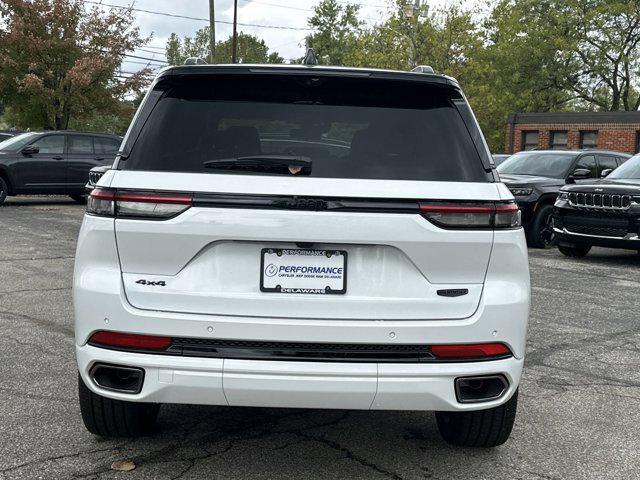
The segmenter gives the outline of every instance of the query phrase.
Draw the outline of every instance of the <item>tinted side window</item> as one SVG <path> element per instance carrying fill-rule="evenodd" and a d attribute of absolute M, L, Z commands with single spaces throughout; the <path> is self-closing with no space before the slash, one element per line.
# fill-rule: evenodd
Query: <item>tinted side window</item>
<path fill-rule="evenodd" d="M 595 157 L 591 155 L 585 156 L 579 159 L 574 168 L 574 169 L 588 169 L 591 173 L 590 178 L 596 178 L 598 173 L 596 163 Z"/>
<path fill-rule="evenodd" d="M 120 140 L 106 137 L 94 137 L 94 146 L 96 154 L 108 154 L 115 155 L 118 151 L 120 144 Z"/>
<path fill-rule="evenodd" d="M 31 144 L 39 148 L 39 154 L 62 154 L 64 151 L 64 135 L 49 135 L 39 139 Z"/>
<path fill-rule="evenodd" d="M 598 161 L 599 167 L 598 169 L 600 176 L 602 171 L 606 169 L 610 169 L 612 170 L 618 167 L 617 166 L 616 160 L 614 157 L 604 156 L 598 156 Z"/>
<path fill-rule="evenodd" d="M 73 154 L 93 154 L 93 137 L 89 136 L 72 136 L 67 137 L 69 138 L 69 144 L 68 153 Z"/>

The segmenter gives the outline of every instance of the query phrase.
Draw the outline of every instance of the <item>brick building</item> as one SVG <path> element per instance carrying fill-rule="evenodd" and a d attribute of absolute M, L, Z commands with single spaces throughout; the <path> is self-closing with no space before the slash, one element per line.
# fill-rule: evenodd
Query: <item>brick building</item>
<path fill-rule="evenodd" d="M 505 152 L 514 153 L 522 150 L 539 149 L 565 149 L 598 148 L 634 153 L 640 152 L 640 111 L 618 111 L 616 112 L 566 112 L 544 113 L 514 113 L 509 115 L 506 134 Z"/>

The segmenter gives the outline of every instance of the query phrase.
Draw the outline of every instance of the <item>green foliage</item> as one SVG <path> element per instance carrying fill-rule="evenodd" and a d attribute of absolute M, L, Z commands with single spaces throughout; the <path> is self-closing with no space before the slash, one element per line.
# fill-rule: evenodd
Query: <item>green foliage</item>
<path fill-rule="evenodd" d="M 124 135 L 129 125 L 135 111 L 133 103 L 129 102 L 123 102 L 119 107 L 115 113 L 109 113 L 93 112 L 93 114 L 82 118 L 75 118 L 70 121 L 69 128 L 74 130 L 100 132 L 105 133 L 111 133 L 119 135 Z"/>
<path fill-rule="evenodd" d="M 493 151 L 503 151 L 506 118 L 510 112 L 572 110 L 638 110 L 640 106 L 640 6 L 637 0 L 490 0 L 484 12 L 467 8 L 468 1 L 437 8 L 424 17 L 405 18 L 401 13 L 406 0 L 396 0 L 396 12 L 383 22 L 365 29 L 357 19 L 357 7 L 332 0 L 322 0 L 308 23 L 318 31 L 306 39 L 324 63 L 342 65 L 408 70 L 418 64 L 432 65 L 437 72 L 456 77 L 464 89 Z"/>
<path fill-rule="evenodd" d="M 181 40 L 175 33 L 171 34 L 166 46 L 166 55 L 168 63 L 172 65 L 181 65 L 188 57 L 199 57 L 205 59 L 209 59 L 209 27 L 207 26 L 197 31 L 194 37 L 185 37 Z M 264 40 L 252 35 L 239 32 L 237 36 L 237 55 L 238 63 L 283 63 L 284 59 L 276 52 L 270 52 Z M 232 57 L 232 37 L 225 40 L 216 42 L 216 63 L 231 63 Z"/>
<path fill-rule="evenodd" d="M 94 116 L 96 112 L 118 114 L 119 103 L 126 95 L 139 90 L 148 82 L 149 70 L 144 70 L 124 80 L 115 77 L 125 53 L 145 44 L 147 40 L 140 36 L 138 29 L 133 27 L 133 18 L 127 10 L 113 9 L 106 12 L 96 7 L 86 11 L 81 0 L 4 0 L 0 5 L 0 55 L 3 60 L 3 67 L 0 71 L 0 101 L 9 108 L 11 122 L 23 129 L 66 129 L 71 122 Z"/>
<path fill-rule="evenodd" d="M 362 23 L 357 17 L 359 6 L 352 4 L 340 4 L 335 0 L 322 0 L 314 9 L 314 13 L 308 20 L 308 25 L 317 30 L 306 37 L 306 47 L 312 48 L 322 63 L 332 65 L 342 65 L 353 56 L 358 42 L 358 38 L 361 33 Z"/>

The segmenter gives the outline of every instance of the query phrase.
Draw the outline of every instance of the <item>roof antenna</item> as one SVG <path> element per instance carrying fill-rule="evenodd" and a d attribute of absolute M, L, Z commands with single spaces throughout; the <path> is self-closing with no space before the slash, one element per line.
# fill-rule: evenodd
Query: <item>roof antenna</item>
<path fill-rule="evenodd" d="M 307 50 L 304 58 L 302 64 L 305 65 L 313 66 L 318 64 L 318 60 L 314 53 L 312 48 L 307 48 Z"/>

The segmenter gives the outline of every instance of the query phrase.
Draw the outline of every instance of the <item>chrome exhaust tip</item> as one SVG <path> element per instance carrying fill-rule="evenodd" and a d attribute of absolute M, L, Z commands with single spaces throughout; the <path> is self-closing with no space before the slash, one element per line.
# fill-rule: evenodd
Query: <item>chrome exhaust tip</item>
<path fill-rule="evenodd" d="M 121 393 L 134 394 L 140 393 L 144 379 L 144 370 L 140 368 L 97 363 L 90 370 L 89 375 L 96 386 L 102 389 Z"/>
<path fill-rule="evenodd" d="M 485 402 L 499 399 L 508 391 L 509 384 L 504 375 L 485 375 L 483 376 L 478 376 L 462 377 L 456 378 L 454 382 L 456 397 L 459 403 L 472 403 Z"/>

